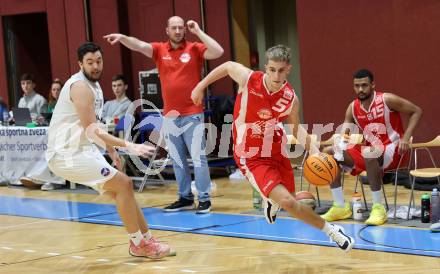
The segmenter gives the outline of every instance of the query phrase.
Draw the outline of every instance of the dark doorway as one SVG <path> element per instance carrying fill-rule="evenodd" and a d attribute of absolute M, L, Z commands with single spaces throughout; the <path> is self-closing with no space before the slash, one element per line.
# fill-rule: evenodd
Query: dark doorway
<path fill-rule="evenodd" d="M 9 99 L 9 104 L 11 107 L 16 106 L 22 94 L 19 80 L 21 75 L 26 72 L 31 73 L 35 76 L 36 86 L 36 91 L 46 97 L 51 83 L 51 69 L 49 41 L 48 35 L 47 18 L 46 13 L 34 13 L 25 15 L 3 16 L 3 25 L 7 67 L 7 72 Z"/>

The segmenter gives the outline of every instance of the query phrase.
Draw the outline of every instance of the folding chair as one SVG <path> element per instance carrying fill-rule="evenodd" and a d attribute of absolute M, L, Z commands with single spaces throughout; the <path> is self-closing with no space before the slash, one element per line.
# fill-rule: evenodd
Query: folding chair
<path fill-rule="evenodd" d="M 114 134 L 120 138 L 123 139 L 127 136 L 131 135 L 131 130 L 135 121 L 135 117 L 129 114 L 126 114 L 120 118 L 118 123 L 115 125 L 114 130 Z M 127 166 L 134 174 L 136 171 L 136 169 L 128 159 L 129 155 L 123 150 L 119 150 L 119 154 L 123 159 L 123 169 L 125 173 L 125 171 Z"/>
<path fill-rule="evenodd" d="M 364 187 L 362 182 L 360 182 L 362 195 L 364 200 L 364 204 L 365 210 L 369 210 L 368 207 L 366 200 L 365 192 Z M 356 176 L 356 180 L 355 187 L 354 191 L 357 192 L 357 187 L 360 180 L 359 177 L 362 176 L 367 176 L 367 172 L 365 170 L 358 175 Z M 383 194 L 387 211 L 389 210 L 389 206 L 388 203 L 384 186 L 382 185 L 381 189 L 382 189 Z"/>
<path fill-rule="evenodd" d="M 412 159 L 413 150 L 410 145 L 409 150 L 404 153 L 406 154 L 401 155 L 397 168 L 394 170 L 389 170 L 384 172 L 387 173 L 395 173 L 394 184 L 394 210 L 393 219 L 396 220 L 397 208 L 397 187 L 398 175 L 399 171 L 406 170 L 409 172 Z M 409 159 L 405 168 L 401 168 L 402 163 L 405 158 L 405 155 L 408 154 L 409 152 Z M 415 205 L 415 203 L 414 198 L 413 196 L 413 201 Z M 410 143 L 412 143 L 412 136 L 411 139 Z"/>
<path fill-rule="evenodd" d="M 431 152 L 429 148 L 440 147 L 440 135 L 439 135 L 430 141 L 425 143 L 418 143 L 410 144 L 410 148 L 412 148 L 414 152 L 414 169 L 410 171 L 410 179 L 412 176 L 411 190 L 411 194 L 408 209 L 407 218 L 408 220 L 412 203 L 414 199 L 414 186 L 416 178 L 430 178 L 437 177 L 438 183 L 440 188 L 440 167 L 438 169 Z M 417 154 L 418 150 L 425 150 L 428 154 L 432 163 L 433 167 L 425 168 L 418 168 L 417 158 Z"/>
<path fill-rule="evenodd" d="M 164 160 L 157 160 L 156 158 L 160 149 L 160 144 L 164 143 L 163 136 L 160 132 L 162 126 L 163 118 L 161 113 L 155 112 L 143 112 L 141 116 L 141 122 L 134 128 L 138 130 L 138 134 L 140 135 L 140 139 L 143 144 L 146 140 L 145 139 L 145 133 L 154 131 L 159 133 L 159 137 L 157 141 L 156 148 L 151 156 L 148 160 L 148 165 L 146 169 L 141 170 L 145 174 L 143 178 L 140 186 L 138 192 L 142 192 L 145 186 L 148 181 L 150 175 L 153 175 L 153 171 L 167 164 L 169 160 L 169 156 L 167 153 L 167 158 Z M 165 181 L 163 177 L 160 172 L 154 175 L 157 175 L 161 181 Z"/>

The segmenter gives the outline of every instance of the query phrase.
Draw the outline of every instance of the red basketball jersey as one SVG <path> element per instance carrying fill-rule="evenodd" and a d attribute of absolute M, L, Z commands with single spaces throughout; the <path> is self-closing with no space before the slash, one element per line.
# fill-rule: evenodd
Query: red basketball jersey
<path fill-rule="evenodd" d="M 240 158 L 269 157 L 275 153 L 280 153 L 282 139 L 284 135 L 284 131 L 282 123 L 287 117 L 291 111 L 292 103 L 296 96 L 294 91 L 290 84 L 286 81 L 279 91 L 270 94 L 264 82 L 266 75 L 262 72 L 258 71 L 250 73 L 245 89 L 237 95 L 234 110 L 234 125 L 233 129 L 234 145 L 234 152 L 236 156 Z"/>
<path fill-rule="evenodd" d="M 382 144 L 385 145 L 392 143 L 397 143 L 403 135 L 404 131 L 403 129 L 401 117 L 399 112 L 396 112 L 389 109 L 385 102 L 383 93 L 375 90 L 373 100 L 368 110 L 364 109 L 359 99 L 354 100 L 352 107 L 352 111 L 354 119 L 357 125 L 362 129 L 364 137 L 368 145 Z"/>

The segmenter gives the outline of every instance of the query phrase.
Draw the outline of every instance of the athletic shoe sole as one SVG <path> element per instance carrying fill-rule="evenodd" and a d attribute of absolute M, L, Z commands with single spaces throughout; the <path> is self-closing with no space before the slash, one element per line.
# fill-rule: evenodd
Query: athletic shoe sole
<path fill-rule="evenodd" d="M 195 206 L 193 205 L 189 205 L 191 206 L 186 206 L 178 208 L 170 209 L 165 209 L 164 207 L 163 211 L 166 212 L 176 212 L 186 210 L 191 210 L 195 208 Z"/>
<path fill-rule="evenodd" d="M 210 213 L 211 207 L 210 208 L 202 210 L 198 210 L 197 209 L 196 214 L 205 214 Z"/>

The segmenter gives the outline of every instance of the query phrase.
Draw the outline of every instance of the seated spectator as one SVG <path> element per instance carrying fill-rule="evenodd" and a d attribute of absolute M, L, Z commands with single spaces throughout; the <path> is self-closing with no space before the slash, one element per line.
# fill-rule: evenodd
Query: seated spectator
<path fill-rule="evenodd" d="M 35 83 L 34 78 L 32 74 L 25 73 L 20 77 L 21 83 L 21 87 L 25 95 L 19 101 L 18 107 L 23 108 L 28 107 L 31 114 L 32 120 L 36 121 L 40 124 L 43 124 L 44 119 L 41 115 L 41 113 L 52 112 L 55 106 L 58 97 L 62 87 L 62 82 L 58 79 L 56 79 L 52 82 L 50 94 L 49 95 L 50 103 L 48 106 L 46 99 L 39 94 L 34 91 Z M 21 184 L 29 188 L 39 188 L 42 190 L 53 190 L 60 187 L 60 185 L 55 184 L 47 182 L 43 182 L 30 177 L 21 177 L 20 180 Z"/>
<path fill-rule="evenodd" d="M 126 93 L 128 86 L 125 78 L 122 74 L 118 74 L 112 77 L 112 89 L 114 93 L 116 98 L 114 100 L 108 101 L 104 104 L 102 116 L 103 120 L 107 123 L 109 121 L 113 121 L 114 117 L 120 118 L 124 116 L 131 102 L 126 95 Z"/>
<path fill-rule="evenodd" d="M 47 110 L 48 113 L 53 113 L 53 111 L 57 102 L 59 95 L 63 86 L 63 84 L 60 79 L 56 78 L 52 81 L 52 82 L 48 97 L 49 99 Z"/>
<path fill-rule="evenodd" d="M 0 119 L 3 125 L 8 125 L 9 121 L 9 111 L 7 106 L 2 97 L 0 97 Z"/>
<path fill-rule="evenodd" d="M 47 108 L 47 103 L 46 99 L 35 91 L 35 86 L 36 86 L 33 75 L 28 73 L 24 73 L 20 78 L 21 87 L 24 94 L 19 101 L 18 106 L 20 108 L 28 108 L 30 111 L 32 119 L 35 121 L 42 112 L 46 112 Z"/>

